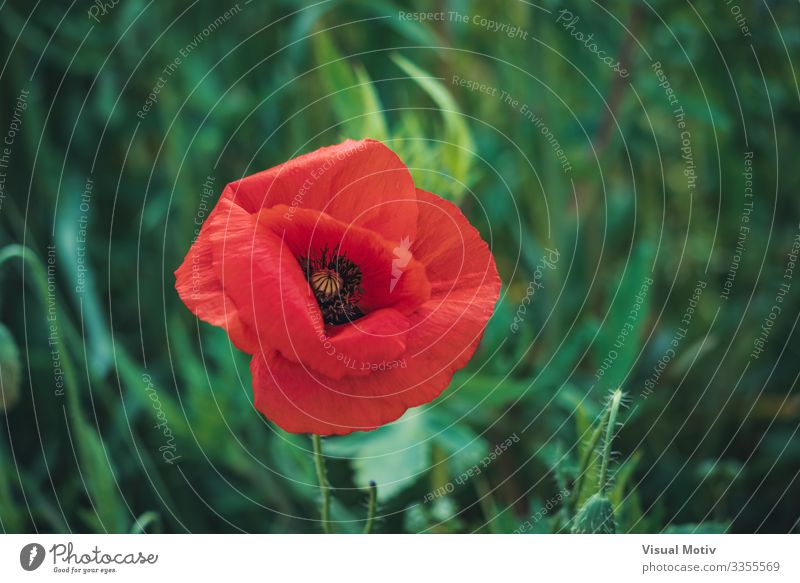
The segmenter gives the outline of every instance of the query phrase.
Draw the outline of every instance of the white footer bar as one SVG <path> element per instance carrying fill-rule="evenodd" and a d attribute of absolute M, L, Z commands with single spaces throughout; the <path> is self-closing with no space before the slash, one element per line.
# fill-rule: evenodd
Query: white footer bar
<path fill-rule="evenodd" d="M 323 535 L 6 535 L 0 536 L 0 582 L 61 580 L 125 582 L 162 581 L 196 575 L 207 581 L 211 575 L 262 581 L 322 581 L 326 583 L 385 582 L 421 583 L 434 580 L 463 582 L 579 580 L 581 576 L 593 581 L 655 581 L 672 579 L 714 581 L 800 581 L 800 535 L 619 535 L 615 536 L 525 535 L 373 535 L 369 536 Z"/>

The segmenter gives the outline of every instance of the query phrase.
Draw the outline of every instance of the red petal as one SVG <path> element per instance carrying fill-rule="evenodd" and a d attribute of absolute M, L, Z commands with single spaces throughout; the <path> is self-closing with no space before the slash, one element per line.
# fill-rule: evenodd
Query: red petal
<path fill-rule="evenodd" d="M 409 321 L 402 313 L 393 309 L 380 309 L 369 314 L 344 326 L 328 327 L 330 346 L 326 352 L 347 366 L 350 375 L 359 376 L 370 374 L 370 363 L 396 359 L 406 351 L 406 334 L 409 328 Z"/>
<path fill-rule="evenodd" d="M 244 324 L 236 306 L 223 290 L 222 284 L 213 264 L 214 250 L 211 243 L 212 237 L 219 233 L 224 233 L 230 221 L 242 220 L 241 215 L 229 213 L 225 205 L 218 205 L 207 219 L 181 265 L 175 272 L 177 292 L 184 303 L 198 318 L 213 325 L 221 327 L 226 330 L 233 343 L 241 350 L 251 354 L 256 353 L 258 345 L 254 332 Z M 252 219 L 246 216 L 245 220 L 252 223 Z"/>
<path fill-rule="evenodd" d="M 412 203 L 417 199 L 412 177 L 406 167 L 395 153 L 381 143 L 373 140 L 347 141 L 337 145 L 321 148 L 313 152 L 297 157 L 271 169 L 249 176 L 231 184 L 231 198 L 250 213 L 256 213 L 260 209 L 282 204 L 298 209 L 315 209 L 326 213 L 342 221 L 380 232 L 386 239 L 398 241 L 405 236 L 414 237 L 417 218 L 416 207 Z"/>

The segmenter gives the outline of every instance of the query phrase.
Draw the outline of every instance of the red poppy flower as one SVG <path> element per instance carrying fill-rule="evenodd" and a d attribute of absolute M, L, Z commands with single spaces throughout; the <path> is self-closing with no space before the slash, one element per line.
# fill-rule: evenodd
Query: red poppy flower
<path fill-rule="evenodd" d="M 409 172 L 397 156 L 379 141 L 349 141 L 320 149 L 228 185 L 175 274 L 177 291 L 186 306 L 202 320 L 224 328 L 236 347 L 252 355 L 251 368 L 256 409 L 288 432 L 328 435 L 373 429 L 398 418 L 409 408 L 434 400 L 448 385 L 454 372 L 463 367 L 473 355 L 499 294 L 500 282 L 489 248 L 455 205 L 416 187 Z"/>

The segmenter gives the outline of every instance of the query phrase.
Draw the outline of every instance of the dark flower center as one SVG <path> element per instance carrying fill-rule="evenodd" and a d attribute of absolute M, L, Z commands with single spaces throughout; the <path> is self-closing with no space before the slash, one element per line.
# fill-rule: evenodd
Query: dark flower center
<path fill-rule="evenodd" d="M 362 278 L 361 271 L 357 265 L 340 252 L 338 246 L 331 251 L 326 246 L 316 256 L 299 258 L 299 262 L 319 305 L 325 322 L 330 325 L 342 325 L 364 316 L 358 305 L 361 295 L 363 291 L 360 286 Z"/>

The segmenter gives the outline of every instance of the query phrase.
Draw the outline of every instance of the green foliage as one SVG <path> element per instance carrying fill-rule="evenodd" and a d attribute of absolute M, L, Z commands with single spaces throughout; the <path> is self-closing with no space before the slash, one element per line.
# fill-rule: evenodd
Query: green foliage
<path fill-rule="evenodd" d="M 21 364 L 19 350 L 15 341 L 10 332 L 4 325 L 0 324 L 0 410 L 8 411 L 13 408 L 20 396 L 21 368 Z"/>
<path fill-rule="evenodd" d="M 441 128 L 434 126 L 433 133 L 438 139 L 420 140 L 420 136 L 430 135 L 431 131 L 419 125 L 424 116 L 415 111 L 407 112 L 402 118 L 402 125 L 397 137 L 398 141 L 396 148 L 409 167 L 415 180 L 420 187 L 455 201 L 459 201 L 472 184 L 471 168 L 475 155 L 474 146 L 469 127 L 454 98 L 440 81 L 418 66 L 400 55 L 393 55 L 393 60 L 435 103 L 437 112 L 441 114 L 443 123 Z"/>
<path fill-rule="evenodd" d="M 324 34 L 318 34 L 314 36 L 314 53 L 320 68 L 319 73 L 325 89 L 331 101 L 336 118 L 340 120 L 342 137 L 354 139 L 369 138 L 385 141 L 390 138 L 379 97 L 375 88 L 363 67 L 352 68 L 345 57 L 338 53 L 331 38 Z"/>

